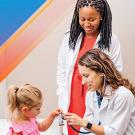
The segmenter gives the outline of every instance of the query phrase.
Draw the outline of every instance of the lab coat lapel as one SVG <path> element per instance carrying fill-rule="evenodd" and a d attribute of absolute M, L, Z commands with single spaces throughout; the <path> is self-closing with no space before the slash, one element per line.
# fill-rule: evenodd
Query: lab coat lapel
<path fill-rule="evenodd" d="M 82 40 L 83 34 L 82 36 L 82 32 L 78 38 L 76 46 L 76 49 L 74 50 L 70 49 L 72 50 L 69 50 L 69 55 L 68 53 L 69 57 L 68 55 L 68 62 L 69 60 L 67 67 L 68 65 L 67 72 L 67 77 L 65 78 L 68 78 L 67 82 L 68 86 L 67 91 L 68 91 L 67 95 L 68 93 L 68 103 L 69 105 L 70 98 L 71 92 L 70 94 L 71 90 L 71 85 L 72 75 L 74 70 L 73 69 L 78 55 Z"/>
<path fill-rule="evenodd" d="M 109 99 L 105 98 L 103 98 L 100 108 L 100 111 L 102 111 L 107 107 L 109 103 Z"/>
<path fill-rule="evenodd" d="M 112 97 L 114 94 L 114 93 L 111 86 L 109 85 L 107 85 L 105 91 L 105 96 L 103 97 L 100 109 L 100 111 L 104 110 L 107 106 L 108 108 L 109 101 Z"/>
<path fill-rule="evenodd" d="M 94 108 L 93 106 L 94 116 L 94 120 L 97 125 L 99 122 L 99 112 L 98 101 L 96 92 L 94 92 L 93 97 L 93 104 Z"/>
<path fill-rule="evenodd" d="M 69 71 L 72 71 L 74 67 L 76 61 L 80 48 L 83 36 L 83 34 L 81 33 L 78 38 L 76 45 L 76 49 L 74 50 L 70 49 L 69 54 L 69 59 L 68 59 L 70 64 L 69 65 L 68 64 L 69 68 L 68 67 Z"/>

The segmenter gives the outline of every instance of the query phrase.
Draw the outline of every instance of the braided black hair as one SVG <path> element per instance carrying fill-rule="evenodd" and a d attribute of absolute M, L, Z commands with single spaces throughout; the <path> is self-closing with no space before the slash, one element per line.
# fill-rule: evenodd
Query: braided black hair
<path fill-rule="evenodd" d="M 111 41 L 112 31 L 112 14 L 109 6 L 106 0 L 78 0 L 76 4 L 74 12 L 73 17 L 71 24 L 70 31 L 69 44 L 69 48 L 73 50 L 75 49 L 76 43 L 79 36 L 81 32 L 84 34 L 85 34 L 85 32 L 81 26 L 80 27 L 79 20 L 79 10 L 81 7 L 90 6 L 96 8 L 99 13 L 100 13 L 102 17 L 102 21 L 100 23 L 99 28 L 100 34 L 100 38 L 98 42 L 98 48 L 103 49 L 108 49 L 108 50 L 110 49 L 110 45 L 109 45 Z"/>

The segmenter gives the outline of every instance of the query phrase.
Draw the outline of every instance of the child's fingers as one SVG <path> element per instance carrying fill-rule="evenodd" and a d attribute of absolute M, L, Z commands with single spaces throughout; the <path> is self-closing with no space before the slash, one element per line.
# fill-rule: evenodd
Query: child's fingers
<path fill-rule="evenodd" d="M 59 108 L 57 108 L 56 111 L 60 113 L 59 114 L 63 112 L 63 110 Z"/>

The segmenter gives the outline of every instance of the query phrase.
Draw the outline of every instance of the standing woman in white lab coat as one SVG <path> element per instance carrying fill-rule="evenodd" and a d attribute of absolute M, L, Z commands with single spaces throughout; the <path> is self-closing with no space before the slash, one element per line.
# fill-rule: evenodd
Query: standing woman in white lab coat
<path fill-rule="evenodd" d="M 109 57 L 99 49 L 92 49 L 84 54 L 79 60 L 78 64 L 79 68 L 79 73 L 81 74 L 82 78 L 82 83 L 86 83 L 88 87 L 88 91 L 86 97 L 86 110 L 84 118 L 82 118 L 77 115 L 73 113 L 69 113 L 64 117 L 67 121 L 68 125 L 77 125 L 83 127 L 81 130 L 86 129 L 84 130 L 89 131 L 92 133 L 89 135 L 135 135 L 135 88 L 129 81 L 129 80 L 124 78 L 119 71 L 118 71 Z"/>
<path fill-rule="evenodd" d="M 82 82 L 81 77 L 78 72 L 78 61 L 81 56 L 87 51 L 93 48 L 98 48 L 110 56 L 116 67 L 120 72 L 122 69 L 121 51 L 118 37 L 112 32 L 112 15 L 111 10 L 107 1 L 105 0 L 77 0 L 70 28 L 66 33 L 64 37 L 62 45 L 60 48 L 58 56 L 57 77 L 57 84 L 58 86 L 57 90 L 58 100 L 59 107 L 65 112 L 69 111 L 77 114 L 81 117 L 83 117 L 85 112 L 86 107 L 85 106 L 85 99 L 87 90 L 87 86 L 86 85 L 82 85 Z M 77 133 L 73 131 L 70 127 L 65 125 L 63 128 L 63 134 L 66 135 L 78 135 Z M 79 127 L 76 128 L 79 130 Z"/>

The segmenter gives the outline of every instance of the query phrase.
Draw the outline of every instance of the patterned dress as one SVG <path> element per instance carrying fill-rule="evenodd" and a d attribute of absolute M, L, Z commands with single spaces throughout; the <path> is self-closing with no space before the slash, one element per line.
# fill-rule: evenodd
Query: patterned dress
<path fill-rule="evenodd" d="M 14 133 L 18 133 L 20 135 L 40 135 L 38 128 L 38 126 L 35 118 L 34 118 L 29 121 L 24 122 L 20 123 L 12 123 L 9 129 L 9 131 L 8 135 L 12 135 Z"/>

